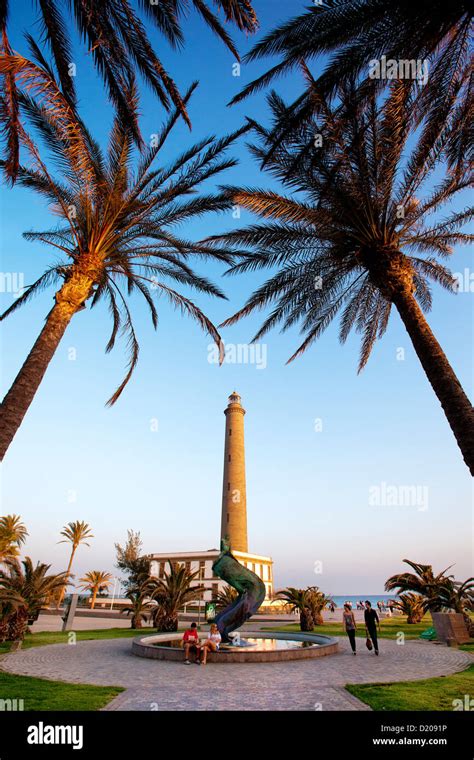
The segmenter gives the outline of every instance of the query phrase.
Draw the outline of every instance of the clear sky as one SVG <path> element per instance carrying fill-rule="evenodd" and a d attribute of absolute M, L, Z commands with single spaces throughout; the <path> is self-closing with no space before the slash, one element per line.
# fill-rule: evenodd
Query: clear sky
<path fill-rule="evenodd" d="M 219 541 L 224 429 L 223 410 L 234 387 L 241 395 L 245 408 L 250 551 L 274 557 L 276 586 L 317 584 L 330 594 L 381 594 L 386 577 L 400 570 L 405 557 L 443 569 L 454 562 L 458 578 L 472 574 L 473 521 L 471 481 L 443 412 L 423 372 L 397 314 L 393 311 L 388 331 L 375 348 L 364 372 L 357 376 L 358 335 L 340 347 L 335 323 L 308 353 L 288 367 L 284 363 L 298 344 L 299 332 L 271 333 L 265 342 L 266 366 L 228 363 L 221 367 L 208 362 L 209 339 L 195 325 L 160 300 L 158 332 L 153 331 L 141 302 L 131 302 L 141 349 L 139 364 L 131 383 L 112 410 L 103 404 L 121 379 L 126 356 L 120 345 L 109 355 L 103 354 L 111 325 L 105 308 L 83 311 L 74 318 L 3 464 L 2 513 L 21 514 L 30 532 L 25 551 L 35 559 L 51 562 L 56 570 L 64 569 L 69 549 L 58 542 L 60 528 L 72 519 L 89 521 L 96 538 L 77 553 L 76 574 L 95 569 L 114 571 L 114 541 L 124 542 L 128 527 L 141 532 L 145 552 L 188 551 L 217 547 Z M 151 30 L 157 48 L 183 91 L 195 77 L 201 82 L 191 104 L 192 136 L 182 124 L 168 144 L 168 157 L 208 133 L 221 134 L 239 127 L 245 115 L 266 120 L 265 98 L 260 94 L 231 109 L 225 105 L 244 84 L 264 69 L 264 65 L 242 66 L 240 78 L 233 76 L 234 57 L 193 15 L 185 25 L 186 48 L 176 54 Z M 32 191 L 2 188 L 2 271 L 23 273 L 28 284 L 54 259 L 49 248 L 22 240 L 22 231 L 50 229 L 53 217 Z M 472 394 L 472 291 L 451 295 L 436 287 L 429 321 L 467 393 Z M 7 391 L 40 330 L 52 302 L 53 291 L 47 291 L 3 324 L 2 391 Z M 83 47 L 77 46 L 77 81 L 83 117 L 98 140 L 106 140 L 112 112 Z M 228 303 L 196 296 L 195 300 L 217 324 L 236 310 L 261 280 L 253 275 L 223 279 L 221 266 L 199 267 L 225 289 Z M 233 150 L 241 163 L 220 179 L 232 183 L 275 188 L 272 178 L 260 172 L 242 140 Z M 191 223 L 181 232 L 195 239 L 251 221 L 245 211 L 238 221 L 229 213 Z M 263 33 L 288 16 L 288 2 L 255 0 Z M 164 114 L 157 101 L 142 87 L 142 126 L 145 137 L 157 131 Z M 258 315 L 222 332 L 226 343 L 243 344 L 250 340 L 260 322 Z M 413 506 L 382 505 L 392 486 L 418 488 L 419 501 Z M 14 26 L 13 45 L 23 53 L 27 50 L 19 32 L 34 21 L 24 1 L 25 17 Z M 276 85 L 287 98 L 301 90 L 297 72 Z M 460 273 L 470 266 L 469 252 L 462 248 L 453 255 L 452 270 Z M 233 32 L 242 53 L 253 42 Z M 2 311 L 12 302 L 11 293 L 0 293 Z M 383 494 L 378 507 L 370 504 L 376 488 Z M 291 11 L 296 13 L 309 3 L 292 0 Z"/>

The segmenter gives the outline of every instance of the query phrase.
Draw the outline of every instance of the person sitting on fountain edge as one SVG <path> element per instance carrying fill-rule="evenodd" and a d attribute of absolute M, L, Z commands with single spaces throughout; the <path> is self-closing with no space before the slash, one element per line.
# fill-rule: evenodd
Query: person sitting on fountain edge
<path fill-rule="evenodd" d="M 209 632 L 207 640 L 205 640 L 202 646 L 202 664 L 206 665 L 208 649 L 213 652 L 217 651 L 221 642 L 221 635 L 216 624 L 212 624 Z"/>
<path fill-rule="evenodd" d="M 183 637 L 183 641 L 185 656 L 185 664 L 190 664 L 189 656 L 192 649 L 194 653 L 195 651 L 196 663 L 199 663 L 200 647 L 199 637 L 198 634 L 196 622 L 192 622 L 190 628 L 185 630 Z"/>

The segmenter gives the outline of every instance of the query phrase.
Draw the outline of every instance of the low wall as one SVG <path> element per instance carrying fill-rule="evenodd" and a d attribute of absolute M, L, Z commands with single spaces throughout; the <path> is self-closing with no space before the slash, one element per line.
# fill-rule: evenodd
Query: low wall
<path fill-rule="evenodd" d="M 300 633 L 288 634 L 279 632 L 271 633 L 253 632 L 246 630 L 244 635 L 252 638 L 309 641 L 319 646 L 267 651 L 254 651 L 244 648 L 233 650 L 222 649 L 217 652 L 208 652 L 207 661 L 215 663 L 279 662 L 291 660 L 310 659 L 326 656 L 337 653 L 338 649 L 338 641 L 324 635 Z M 182 634 L 158 634 L 135 638 L 132 643 L 132 653 L 137 656 L 151 659 L 184 662 L 184 653 L 182 648 L 159 646 L 160 642 L 182 640 Z"/>

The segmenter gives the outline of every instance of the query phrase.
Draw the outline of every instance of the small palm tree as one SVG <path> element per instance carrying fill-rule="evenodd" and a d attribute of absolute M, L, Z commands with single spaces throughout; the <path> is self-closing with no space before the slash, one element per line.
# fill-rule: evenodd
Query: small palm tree
<path fill-rule="evenodd" d="M 201 585 L 192 585 L 192 583 L 199 575 L 198 571 L 194 573 L 187 569 L 184 563 L 173 563 L 169 561 L 170 571 L 164 573 L 163 578 L 151 578 L 148 587 L 151 597 L 157 604 L 152 616 L 154 625 L 159 631 L 170 632 L 178 631 L 178 613 L 183 607 L 191 602 L 201 598 L 205 587 Z"/>
<path fill-rule="evenodd" d="M 237 600 L 238 596 L 237 590 L 227 584 L 225 584 L 217 593 L 215 601 L 218 609 L 223 609 L 233 604 Z"/>
<path fill-rule="evenodd" d="M 91 604 L 91 609 L 94 609 L 97 596 L 100 593 L 107 590 L 112 583 L 113 574 L 102 571 L 94 570 L 86 573 L 84 577 L 80 578 L 80 580 L 83 584 L 80 588 L 91 592 L 92 597 Z"/>
<path fill-rule="evenodd" d="M 71 543 L 71 553 L 66 573 L 67 583 L 66 582 L 59 597 L 58 606 L 60 606 L 65 593 L 67 584 L 71 578 L 71 570 L 73 561 L 78 547 L 82 544 L 87 546 L 91 545 L 86 540 L 94 537 L 88 524 L 83 521 L 74 521 L 66 525 L 60 533 L 65 538 L 58 543 Z"/>
<path fill-rule="evenodd" d="M 391 2 L 386 0 L 345 0 L 336 3 L 315 3 L 303 13 L 284 22 L 262 38 L 244 58 L 248 63 L 269 56 L 278 56 L 279 60 L 271 69 L 249 84 L 234 98 L 235 102 L 268 85 L 272 80 L 297 66 L 303 60 L 310 62 L 322 54 L 332 53 L 327 66 L 315 82 L 309 81 L 306 90 L 292 105 L 292 129 L 298 129 L 310 115 L 317 102 L 317 91 L 328 97 L 335 93 L 342 82 L 360 81 L 360 95 L 366 91 L 364 86 L 377 71 L 370 72 L 372 64 L 383 58 L 406 64 L 413 60 L 427 66 L 427 80 L 420 87 L 415 76 L 406 80 L 416 96 L 414 107 L 418 121 L 425 119 L 425 137 L 433 130 L 438 131 L 441 121 L 449 128 L 447 143 L 449 160 L 454 166 L 472 158 L 472 136 L 471 132 L 473 99 L 471 51 L 469 45 L 473 10 L 465 0 L 452 0 L 448 3 Z M 383 87 L 390 79 L 380 77 L 377 84 Z M 402 70 L 400 76 L 407 76 Z"/>
<path fill-rule="evenodd" d="M 470 636 L 474 638 L 474 622 L 469 613 L 474 612 L 474 577 L 470 577 L 463 582 L 457 582 L 451 577 L 444 578 L 438 588 L 435 596 L 427 601 L 427 606 L 431 611 L 450 610 L 463 615 L 466 626 Z"/>
<path fill-rule="evenodd" d="M 18 556 L 21 546 L 25 543 L 28 533 L 26 527 L 22 521 L 20 516 L 16 515 L 5 515 L 0 517 L 0 563 L 3 563 L 6 559 Z"/>
<path fill-rule="evenodd" d="M 49 604 L 52 598 L 64 585 L 67 579 L 67 573 L 47 574 L 51 566 L 43 563 L 38 563 L 34 567 L 31 558 L 27 557 L 20 563 L 16 558 L 6 559 L 4 569 L 0 568 L 0 640 L 12 640 L 19 648 L 27 629 L 28 622 L 32 623 L 37 619 L 39 612 Z"/>
<path fill-rule="evenodd" d="M 271 145 L 270 132 L 255 124 L 262 141 L 253 152 L 290 192 L 290 196 L 255 188 L 227 188 L 234 202 L 268 221 L 207 239 L 215 245 L 242 247 L 241 260 L 229 270 L 235 273 L 271 268 L 278 271 L 251 295 L 244 307 L 222 324 L 229 325 L 257 310 L 272 308 L 253 340 L 257 340 L 278 324 L 283 331 L 299 323 L 304 340 L 289 361 L 301 355 L 325 330 L 338 313 L 342 312 L 339 339 L 344 343 L 353 327 L 363 335 L 359 371 L 363 370 L 376 340 L 385 333 L 393 306 L 397 310 L 428 379 L 442 407 L 466 463 L 474 475 L 474 409 L 424 315 L 432 303 L 430 279 L 455 292 L 457 279 L 435 256 L 450 257 L 454 245 L 472 242 L 474 235 L 463 233 L 461 228 L 474 214 L 472 207 L 453 212 L 440 222 L 430 217 L 470 184 L 470 178 L 450 174 L 422 198 L 423 188 L 442 158 L 440 148 L 448 137 L 443 127 L 417 142 L 405 153 L 411 132 L 413 104 L 409 89 L 397 82 L 380 108 L 375 94 L 361 105 L 350 88 L 340 89 L 341 104 L 333 109 L 321 98 L 322 117 L 303 127 L 293 141 L 277 148 L 269 158 L 266 151 Z M 268 99 L 276 121 L 285 119 L 285 105 L 275 93 Z"/>
<path fill-rule="evenodd" d="M 311 615 L 313 619 L 313 623 L 315 626 L 324 624 L 324 620 L 322 614 L 323 611 L 332 600 L 332 598 L 321 591 L 318 586 L 310 586 L 307 590 L 307 597 L 311 611 Z"/>
<path fill-rule="evenodd" d="M 432 604 L 431 610 L 435 607 L 439 609 L 438 601 L 441 590 L 452 576 L 446 576 L 445 574 L 450 567 L 435 575 L 432 566 L 413 562 L 405 558 L 403 562 L 409 565 L 414 570 L 414 574 L 409 572 L 396 574 L 392 576 L 385 582 L 385 591 L 395 591 L 399 594 L 402 592 L 412 592 L 416 594 L 425 601 L 428 606 Z"/>
<path fill-rule="evenodd" d="M 57 283 L 55 302 L 35 343 L 1 405 L 0 412 L 0 460 L 4 456 L 35 395 L 50 362 L 72 318 L 88 305 L 107 304 L 112 320 L 112 332 L 105 351 L 112 350 L 119 333 L 128 338 L 129 361 L 125 378 L 108 401 L 109 406 L 116 402 L 130 379 L 138 360 L 139 345 L 126 295 L 137 294 L 145 300 L 155 330 L 159 321 L 154 296 L 162 296 L 183 313 L 191 317 L 218 345 L 223 360 L 223 348 L 219 334 L 213 324 L 193 301 L 170 286 L 170 282 L 187 286 L 207 295 L 225 298 L 220 289 L 190 268 L 189 258 L 230 262 L 231 258 L 204 245 L 186 240 L 176 232 L 176 226 L 207 213 L 231 209 L 232 203 L 225 193 L 198 194 L 197 190 L 204 181 L 235 165 L 236 161 L 223 156 L 228 148 L 248 127 L 220 139 L 210 136 L 188 147 L 171 161 L 155 164 L 179 117 L 176 110 L 153 138 L 151 146 L 139 157 L 135 157 L 130 123 L 117 115 L 110 137 L 108 152 L 104 154 L 70 106 L 47 67 L 18 56 L 7 56 L 0 60 L 0 71 L 12 71 L 23 84 L 20 112 L 51 154 L 51 162 L 60 175 L 55 177 L 40 156 L 40 150 L 27 130 L 21 125 L 22 140 L 34 166 L 19 166 L 17 183 L 33 189 L 47 200 L 62 225 L 46 231 L 25 233 L 25 238 L 48 245 L 63 260 L 53 263 L 0 317 L 4 319 L 41 290 Z M 127 96 L 132 100 L 137 96 L 131 84 Z M 195 89 L 196 82 L 186 94 L 186 103 Z"/>
<path fill-rule="evenodd" d="M 419 623 L 423 618 L 427 608 L 426 598 L 418 593 L 407 592 L 400 595 L 399 599 L 394 602 L 393 606 L 401 611 L 403 614 L 407 615 L 407 623 L 412 624 Z"/>
<path fill-rule="evenodd" d="M 130 588 L 126 591 L 126 596 L 129 600 L 130 604 L 122 609 L 120 612 L 131 616 L 131 629 L 142 629 L 143 621 L 147 622 L 156 606 L 151 600 L 149 591 L 148 580 L 142 585 Z"/>
<path fill-rule="evenodd" d="M 300 627 L 301 631 L 312 631 L 314 627 L 314 621 L 312 616 L 311 605 L 312 601 L 309 594 L 308 589 L 300 589 L 292 587 L 288 587 L 285 589 L 281 590 L 275 595 L 275 599 L 279 599 L 285 602 L 292 612 L 298 611 L 300 615 Z"/>
<path fill-rule="evenodd" d="M 39 13 L 38 21 L 42 35 L 51 53 L 63 93 L 72 107 L 76 105 L 75 79 L 72 69 L 74 59 L 71 34 L 65 16 L 69 15 L 80 37 L 86 44 L 95 66 L 118 113 L 129 122 L 136 141 L 141 141 L 137 119 L 137 102 L 128 100 L 124 92 L 135 68 L 166 109 L 173 103 L 189 125 L 190 123 L 185 101 L 172 78 L 157 55 L 136 7 L 128 1 L 95 0 L 42 0 L 37 6 Z M 234 55 L 239 60 L 234 43 L 217 16 L 203 0 L 161 0 L 155 2 L 139 0 L 138 5 L 146 18 L 174 48 L 184 43 L 182 21 L 191 6 Z M 13 72 L 6 75 L 3 100 L 8 138 L 8 174 L 13 181 L 16 177 L 19 166 L 19 150 L 21 138 L 18 120 L 19 103 L 21 99 Z M 214 5 L 224 12 L 226 21 L 249 33 L 257 30 L 258 22 L 250 0 L 215 0 Z M 12 53 L 8 37 L 8 1 L 0 2 L 0 26 L 1 54 Z M 30 46 L 37 47 L 29 33 Z M 11 12 L 20 8 L 12 5 Z"/>

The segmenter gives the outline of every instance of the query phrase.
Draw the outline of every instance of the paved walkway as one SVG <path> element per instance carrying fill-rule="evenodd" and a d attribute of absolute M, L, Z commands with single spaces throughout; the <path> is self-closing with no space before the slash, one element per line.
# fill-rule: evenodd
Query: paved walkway
<path fill-rule="evenodd" d="M 131 639 L 111 639 L 77 643 L 73 645 L 61 644 L 38 647 L 7 655 L 1 659 L 1 668 L 13 673 L 78 683 L 124 686 L 126 691 L 114 699 L 105 710 L 366 710 L 370 709 L 343 689 L 345 683 L 365 683 L 413 680 L 450 674 L 464 669 L 474 661 L 469 653 L 425 642 L 409 641 L 402 646 L 391 640 L 382 639 L 380 658 L 366 651 L 363 639 L 358 641 L 358 656 L 351 655 L 347 639 L 340 639 L 340 650 L 338 654 L 317 659 L 278 663 L 209 664 L 201 666 L 139 658 L 131 654 Z"/>

